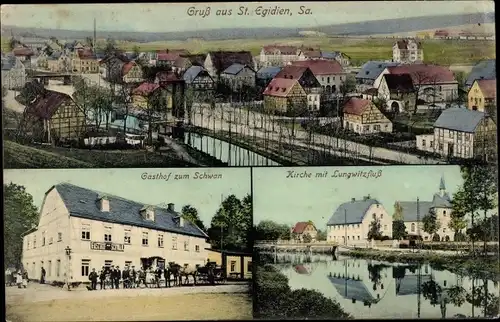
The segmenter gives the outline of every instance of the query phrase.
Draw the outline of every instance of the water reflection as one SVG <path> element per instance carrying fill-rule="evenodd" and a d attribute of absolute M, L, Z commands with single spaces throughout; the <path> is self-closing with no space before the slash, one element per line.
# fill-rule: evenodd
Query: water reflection
<path fill-rule="evenodd" d="M 328 260 L 297 263 L 297 261 L 277 264 L 280 269 L 289 279 L 289 283 L 292 289 L 305 288 L 315 289 L 336 300 L 351 314 L 356 318 L 449 318 L 472 317 L 492 317 L 498 314 L 499 301 L 498 284 L 488 280 L 479 280 L 457 275 L 445 270 L 434 269 L 426 264 L 416 265 L 398 264 L 368 260 L 362 260 L 343 257 L 338 259 L 327 256 L 323 256 Z"/>

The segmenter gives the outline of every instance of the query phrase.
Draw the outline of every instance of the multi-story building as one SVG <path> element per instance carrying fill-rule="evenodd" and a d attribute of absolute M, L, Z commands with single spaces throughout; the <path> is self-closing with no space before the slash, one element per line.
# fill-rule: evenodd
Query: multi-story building
<path fill-rule="evenodd" d="M 72 58 L 71 66 L 72 65 L 73 72 L 78 73 L 99 73 L 99 62 L 96 57 L 92 50 L 82 49 L 75 52 Z"/>
<path fill-rule="evenodd" d="M 438 231 L 435 233 L 441 241 L 453 241 L 455 232 L 448 227 L 451 217 L 452 207 L 451 198 L 447 192 L 444 179 L 442 176 L 439 186 L 439 191 L 433 195 L 432 201 L 396 201 L 395 206 L 400 208 L 407 233 L 410 235 L 414 235 L 421 236 L 423 240 L 432 240 L 433 236 L 423 230 L 423 217 L 433 212 L 435 214 L 440 227 Z"/>
<path fill-rule="evenodd" d="M 42 267 L 46 270 L 46 282 L 59 281 L 71 283 L 78 282 L 88 282 L 88 276 L 94 267 L 97 271 L 104 266 L 135 266 L 136 268 L 163 265 L 168 262 L 175 262 L 181 265 L 203 265 L 207 259 L 209 245 L 207 241 L 208 236 L 199 228 L 176 212 L 172 203 L 165 207 L 152 206 L 65 183 L 61 183 L 52 187 L 46 192 L 42 206 L 38 225 L 23 236 L 23 246 L 22 263 L 32 279 L 38 279 Z"/>
<path fill-rule="evenodd" d="M 292 66 L 308 67 L 319 82 L 325 94 L 332 94 L 339 93 L 341 84 L 346 80 L 347 74 L 343 69 L 339 62 L 335 60 L 307 60 L 303 61 L 292 62 Z"/>
<path fill-rule="evenodd" d="M 336 242 L 346 245 L 365 244 L 367 240 L 368 233 L 370 230 L 370 226 L 373 221 L 377 221 L 380 225 L 380 233 L 384 236 L 392 238 L 392 218 L 383 206 L 378 200 L 371 198 L 369 195 L 359 200 L 352 198 L 350 202 L 346 202 L 340 205 L 335 211 L 327 223 L 327 241 Z"/>
<path fill-rule="evenodd" d="M 267 86 L 263 93 L 264 99 L 264 108 L 270 112 L 287 113 L 299 114 L 300 112 L 305 110 L 308 103 L 306 92 L 296 79 L 274 78 Z"/>
<path fill-rule="evenodd" d="M 304 66 L 296 66 L 288 65 L 281 70 L 275 77 L 275 79 L 281 78 L 284 79 L 290 79 L 297 80 L 299 84 L 303 89 L 306 94 L 307 98 L 307 103 L 306 105 L 309 110 L 319 110 L 321 102 L 321 93 L 322 89 L 320 83 L 309 68 Z"/>
<path fill-rule="evenodd" d="M 359 72 L 355 75 L 357 85 L 357 89 L 359 92 L 363 92 L 372 88 L 378 89 L 380 85 L 381 80 L 383 76 L 383 73 L 387 67 L 396 66 L 400 64 L 393 62 L 373 61 L 369 61 L 364 64 Z"/>
<path fill-rule="evenodd" d="M 235 63 L 248 66 L 254 68 L 254 61 L 252 56 L 249 51 L 212 51 L 207 54 L 204 64 L 204 67 L 215 80 L 219 80 L 219 76 L 220 76 L 222 72 Z"/>
<path fill-rule="evenodd" d="M 13 55 L 7 55 L 1 57 L 1 69 L 2 87 L 10 90 L 19 89 L 23 88 L 26 83 L 26 68 L 19 58 Z"/>
<path fill-rule="evenodd" d="M 207 71 L 201 66 L 192 66 L 187 69 L 183 75 L 183 79 L 185 82 L 187 88 L 191 88 L 197 91 L 213 91 L 215 88 L 215 83 L 213 79 Z"/>
<path fill-rule="evenodd" d="M 388 74 L 384 74 L 380 83 L 377 93 L 378 98 L 384 100 L 387 105 L 387 109 L 393 112 L 398 113 L 405 111 L 407 112 L 411 109 L 415 107 L 416 99 L 415 90 L 411 76 L 407 74 L 396 75 Z"/>
<path fill-rule="evenodd" d="M 472 110 L 476 110 L 482 112 L 490 112 L 496 110 L 496 79 L 486 80 L 475 80 L 468 93 L 468 108 Z"/>
<path fill-rule="evenodd" d="M 305 236 L 308 235 L 311 239 L 311 241 L 316 241 L 317 235 L 317 230 L 313 222 L 309 221 L 307 222 L 297 222 L 294 227 L 291 228 L 291 239 L 293 240 L 297 240 L 301 242 L 305 242 Z"/>
<path fill-rule="evenodd" d="M 143 81 L 144 79 L 144 74 L 142 68 L 134 61 L 130 61 L 130 62 L 123 64 L 122 70 L 123 82 L 126 83 L 138 83 Z"/>
<path fill-rule="evenodd" d="M 465 83 L 467 90 L 469 90 L 473 84 L 475 80 L 486 79 L 496 79 L 496 62 L 495 58 L 490 60 L 485 60 L 481 61 L 474 66 L 469 74 Z"/>
<path fill-rule="evenodd" d="M 422 47 L 422 43 L 413 39 L 402 39 L 404 40 L 399 40 L 394 43 L 393 48 L 393 61 L 403 63 L 412 63 L 423 62 L 424 58 L 423 48 Z"/>
<path fill-rule="evenodd" d="M 368 134 L 382 132 L 392 133 L 392 123 L 379 109 L 371 100 L 357 98 L 353 97 L 348 100 L 344 105 L 343 112 L 344 117 L 343 122 L 344 128 L 360 134 Z"/>
<path fill-rule="evenodd" d="M 221 79 L 225 81 L 229 86 L 232 90 L 236 91 L 242 88 L 243 86 L 254 87 L 256 83 L 256 72 L 252 67 L 236 63 L 230 66 L 224 70 L 221 74 Z"/>
<path fill-rule="evenodd" d="M 418 135 L 416 138 L 416 145 L 418 149 L 425 151 L 439 154 L 444 157 L 469 159 L 478 157 L 483 158 L 492 158 L 496 153 L 496 125 L 488 115 L 482 112 L 461 108 L 450 108 L 443 111 L 434 124 L 434 134 Z"/>
<path fill-rule="evenodd" d="M 273 45 L 263 46 L 259 56 L 259 61 L 260 67 L 280 66 L 284 66 L 293 61 L 299 60 L 299 56 L 298 56 L 300 52 L 298 48 L 294 46 Z"/>

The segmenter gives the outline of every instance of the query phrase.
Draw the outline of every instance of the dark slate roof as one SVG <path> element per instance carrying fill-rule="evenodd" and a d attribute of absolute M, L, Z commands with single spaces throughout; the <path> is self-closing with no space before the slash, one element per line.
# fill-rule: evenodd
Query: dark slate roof
<path fill-rule="evenodd" d="M 437 128 L 441 128 L 463 132 L 474 133 L 477 127 L 481 121 L 485 116 L 484 112 L 475 111 L 467 109 L 461 108 L 450 108 L 445 110 L 444 110 L 436 121 L 433 126 Z"/>
<path fill-rule="evenodd" d="M 418 276 L 416 275 L 406 275 L 405 277 L 399 280 L 396 280 L 395 286 L 396 288 L 396 295 L 411 295 L 418 294 Z M 426 282 L 430 281 L 433 278 L 429 275 L 421 275 L 421 285 Z"/>
<path fill-rule="evenodd" d="M 328 276 L 329 281 L 333 284 L 340 296 L 341 296 L 347 299 L 354 299 L 361 302 L 368 302 L 372 303 L 376 301 L 363 282 L 350 279 L 333 277 L 334 276 Z"/>
<path fill-rule="evenodd" d="M 452 207 L 451 203 L 451 199 L 448 193 L 445 192 L 442 197 L 439 193 L 434 194 L 432 204 L 433 207 L 442 208 L 450 208 Z"/>
<path fill-rule="evenodd" d="M 363 79 L 370 79 L 375 80 L 382 72 L 386 67 L 397 66 L 400 64 L 398 63 L 393 62 L 373 61 L 369 61 L 364 64 L 359 72 L 357 73 L 356 78 Z"/>
<path fill-rule="evenodd" d="M 417 201 L 398 201 L 398 202 L 402 208 L 403 221 L 408 222 L 412 222 L 421 221 L 423 217 L 429 213 L 429 211 L 432 207 L 432 202 L 426 201 L 419 201 L 418 208 L 420 217 L 418 220 L 417 211 Z"/>
<path fill-rule="evenodd" d="M 183 79 L 187 85 L 193 82 L 200 74 L 203 76 L 209 76 L 208 72 L 202 67 L 200 66 L 193 65 L 187 69 L 183 75 Z"/>
<path fill-rule="evenodd" d="M 212 52 L 209 52 L 212 62 L 213 66 L 218 73 L 223 71 L 230 66 L 235 63 L 251 66 L 253 65 L 253 57 L 249 51 L 216 51 Z"/>
<path fill-rule="evenodd" d="M 174 211 L 170 211 L 162 207 L 155 207 L 155 221 L 147 221 L 141 216 L 140 211 L 145 206 L 144 204 L 103 193 L 80 187 L 67 183 L 62 183 L 54 186 L 57 191 L 60 195 L 71 216 L 101 221 L 141 227 L 176 233 L 194 236 L 202 238 L 207 238 L 208 236 L 194 224 L 186 220 L 183 227 L 179 227 L 176 223 L 176 219 L 180 214 Z M 98 202 L 99 197 L 104 195 L 108 198 L 110 207 L 110 212 L 101 212 L 98 207 Z"/>
<path fill-rule="evenodd" d="M 334 59 L 341 55 L 341 53 L 336 51 L 332 52 L 323 52 L 322 50 L 321 55 L 321 57 L 327 59 Z"/>
<path fill-rule="evenodd" d="M 354 224 L 361 223 L 367 211 L 372 205 L 381 203 L 375 199 L 364 199 L 362 200 L 356 200 L 344 203 L 339 206 L 334 213 L 326 225 L 350 224 Z"/>
<path fill-rule="evenodd" d="M 467 86 L 472 86 L 473 82 L 478 79 L 496 79 L 496 62 L 495 58 L 490 60 L 485 60 L 480 62 L 473 67 L 467 78 L 466 83 Z"/>
<path fill-rule="evenodd" d="M 412 79 L 410 75 L 408 74 L 387 74 L 382 76 L 384 77 L 390 92 L 403 92 L 405 93 L 414 91 L 414 87 Z"/>
<path fill-rule="evenodd" d="M 282 70 L 282 67 L 276 67 L 270 66 L 272 67 L 265 67 L 260 69 L 257 73 L 257 77 L 262 79 L 273 78 Z"/>
<path fill-rule="evenodd" d="M 1 57 L 1 70 L 6 71 L 8 71 L 15 67 L 16 61 L 16 57 L 13 55 L 7 55 Z"/>
<path fill-rule="evenodd" d="M 223 73 L 232 75 L 236 75 L 246 67 L 248 66 L 242 64 L 236 63 L 234 63 L 224 70 Z"/>

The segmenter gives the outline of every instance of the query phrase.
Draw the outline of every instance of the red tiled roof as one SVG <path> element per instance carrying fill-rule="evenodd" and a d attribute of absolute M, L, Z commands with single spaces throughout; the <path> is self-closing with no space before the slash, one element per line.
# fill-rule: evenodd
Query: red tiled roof
<path fill-rule="evenodd" d="M 160 61 L 175 61 L 180 55 L 176 53 L 159 53 L 157 56 L 157 60 Z"/>
<path fill-rule="evenodd" d="M 140 95 L 144 96 L 148 95 L 152 93 L 160 87 L 159 85 L 154 83 L 144 82 L 132 91 L 132 94 L 135 95 Z"/>
<path fill-rule="evenodd" d="M 77 51 L 78 57 L 81 59 L 94 59 L 96 58 L 92 50 L 88 49 L 81 49 Z"/>
<path fill-rule="evenodd" d="M 276 51 L 278 51 L 283 55 L 295 55 L 297 52 L 298 48 L 294 46 L 276 45 L 268 45 L 263 47 L 264 51 L 266 54 L 270 54 Z"/>
<path fill-rule="evenodd" d="M 445 36 L 445 37 L 449 36 L 449 32 L 446 30 L 436 30 L 434 34 L 434 36 Z"/>
<path fill-rule="evenodd" d="M 173 66 L 180 68 L 183 68 L 187 66 L 187 65 L 191 63 L 190 59 L 186 57 L 180 56 L 174 61 Z"/>
<path fill-rule="evenodd" d="M 287 97 L 287 96 L 294 85 L 298 83 L 296 79 L 274 78 L 268 85 L 263 93 L 263 95 L 275 96 L 280 97 Z"/>
<path fill-rule="evenodd" d="M 308 222 L 297 222 L 295 226 L 292 231 L 294 233 L 302 234 L 306 228 L 310 223 Z"/>
<path fill-rule="evenodd" d="M 343 110 L 344 113 L 356 115 L 362 115 L 365 109 L 373 103 L 369 100 L 363 99 L 353 97 L 353 98 L 349 99 L 344 105 Z"/>
<path fill-rule="evenodd" d="M 212 62 L 213 66 L 218 73 L 222 72 L 230 66 L 236 63 L 244 65 L 253 66 L 253 57 L 249 51 L 237 51 L 239 52 L 231 51 L 217 51 L 215 52 L 209 52 Z"/>
<path fill-rule="evenodd" d="M 158 81 L 159 82 L 176 82 L 183 81 L 177 74 L 172 71 L 161 71 L 156 73 L 156 78 Z"/>
<path fill-rule="evenodd" d="M 307 58 L 321 58 L 321 51 L 317 50 L 305 50 L 307 51 L 303 51 L 303 55 Z"/>
<path fill-rule="evenodd" d="M 65 102 L 72 99 L 69 95 L 59 92 L 49 90 L 45 90 L 44 92 L 37 97 L 33 103 L 29 104 L 27 109 L 27 113 L 35 116 L 42 119 L 51 119 L 61 105 Z"/>
<path fill-rule="evenodd" d="M 484 96 L 484 98 L 492 99 L 496 98 L 496 79 L 491 79 L 493 80 L 476 80 Z"/>
<path fill-rule="evenodd" d="M 300 66 L 288 65 L 283 68 L 275 77 L 275 78 L 286 79 L 291 79 L 298 80 L 301 78 L 308 68 L 309 67 Z"/>
<path fill-rule="evenodd" d="M 15 56 L 31 56 L 34 54 L 32 50 L 30 48 L 22 47 L 17 47 L 12 50 L 12 51 Z"/>
<path fill-rule="evenodd" d="M 292 66 L 308 67 L 314 75 L 328 75 L 344 73 L 342 67 L 338 61 L 332 60 L 307 60 L 305 61 L 298 61 L 292 62 Z"/>
<path fill-rule="evenodd" d="M 133 67 L 137 65 L 134 61 L 130 61 L 132 62 L 125 63 L 122 68 L 122 75 L 124 76 L 128 74 Z"/>
<path fill-rule="evenodd" d="M 455 76 L 452 71 L 447 68 L 442 66 L 422 64 L 409 64 L 405 65 L 401 65 L 388 67 L 387 68 L 390 74 L 409 74 L 412 78 L 414 85 L 426 85 L 440 83 L 451 83 L 456 82 Z"/>

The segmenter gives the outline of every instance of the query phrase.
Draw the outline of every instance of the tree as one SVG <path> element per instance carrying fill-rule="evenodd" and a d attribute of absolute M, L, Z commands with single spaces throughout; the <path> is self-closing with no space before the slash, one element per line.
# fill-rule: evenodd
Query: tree
<path fill-rule="evenodd" d="M 261 220 L 255 229 L 256 231 L 256 240 L 272 240 L 274 241 L 280 239 L 289 239 L 290 234 L 290 230 L 287 225 L 279 224 L 271 220 Z"/>
<path fill-rule="evenodd" d="M 234 195 L 230 195 L 222 201 L 221 205 L 214 216 L 211 221 L 211 226 L 208 230 L 208 234 L 212 243 L 212 247 L 217 248 L 222 248 L 226 250 L 248 250 L 252 242 L 251 238 L 252 226 L 251 203 L 251 196 L 245 196 L 242 201 Z"/>
<path fill-rule="evenodd" d="M 326 231 L 320 230 L 318 230 L 317 233 L 316 240 L 321 241 L 326 241 L 327 239 L 327 235 Z"/>
<path fill-rule="evenodd" d="M 406 238 L 408 234 L 406 230 L 406 227 L 404 223 L 403 210 L 402 205 L 398 202 L 396 202 L 394 206 L 393 225 L 393 230 L 392 235 L 393 233 L 393 238 L 399 240 Z"/>
<path fill-rule="evenodd" d="M 379 219 L 377 217 L 375 220 L 374 218 L 370 224 L 369 230 L 367 235 L 367 239 L 370 241 L 373 240 L 380 240 L 382 237 L 381 228 L 381 224 Z"/>
<path fill-rule="evenodd" d="M 107 39 L 106 42 L 105 49 L 104 47 L 104 52 L 106 56 L 112 56 L 118 53 L 119 51 L 116 44 L 115 40 L 111 39 Z"/>
<path fill-rule="evenodd" d="M 302 240 L 305 243 L 310 243 L 312 242 L 312 238 L 310 234 L 307 233 L 303 235 Z"/>
<path fill-rule="evenodd" d="M 13 37 L 12 36 L 9 40 L 9 46 L 8 44 L 9 51 L 11 51 L 17 46 L 20 44 L 20 41 L 16 39 Z"/>
<path fill-rule="evenodd" d="M 197 209 L 190 205 L 186 205 L 182 207 L 181 213 L 183 218 L 189 221 L 194 224 L 198 227 L 206 233 L 206 229 L 202 221 L 199 217 L 199 215 Z"/>
<path fill-rule="evenodd" d="M 345 81 L 340 85 L 339 89 L 342 96 L 342 105 L 345 104 L 346 100 L 348 94 L 355 91 L 356 87 L 356 79 L 351 75 L 347 75 Z M 340 107 L 341 106 L 337 106 L 338 115 L 340 119 L 340 128 L 343 128 L 343 112 Z"/>
<path fill-rule="evenodd" d="M 140 52 L 140 50 L 138 46 L 136 45 L 135 45 L 132 50 L 135 58 L 137 58 L 139 56 Z"/>
<path fill-rule="evenodd" d="M 422 219 L 423 225 L 423 230 L 432 236 L 433 236 L 437 233 L 440 228 L 440 223 L 437 218 L 437 215 L 433 207 L 429 211 L 429 213 L 425 215 Z"/>
<path fill-rule="evenodd" d="M 453 195 L 452 204 L 452 211 L 450 215 L 450 220 L 448 224 L 448 228 L 454 230 L 454 240 L 456 241 L 459 234 L 467 227 L 467 223 L 465 219 L 466 209 L 463 207 L 464 203 L 465 194 L 463 188 L 464 187 L 460 187 L 458 191 Z"/>
<path fill-rule="evenodd" d="M 26 191 L 25 187 L 11 183 L 9 184 L 4 184 L 4 268 L 10 266 L 21 267 L 21 261 L 23 242 L 23 234 L 38 223 L 38 212 L 37 208 L 33 203 L 33 197 Z"/>

